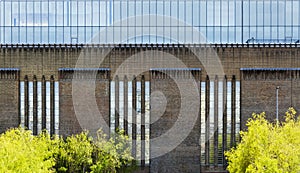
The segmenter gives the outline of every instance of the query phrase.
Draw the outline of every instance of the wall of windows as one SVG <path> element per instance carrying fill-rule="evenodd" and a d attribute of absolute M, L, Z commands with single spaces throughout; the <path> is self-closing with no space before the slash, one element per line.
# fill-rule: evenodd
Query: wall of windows
<path fill-rule="evenodd" d="M 300 24 L 300 0 L 54 0 L 0 0 L 0 43 L 88 43 L 183 43 L 199 43 L 199 39 L 194 39 L 194 35 L 201 33 L 206 38 L 204 42 L 211 43 L 292 43 L 298 42 L 300 32 L 299 28 Z M 133 17 L 142 15 L 151 15 L 148 20 Z M 90 40 L 95 37 L 100 37 L 97 39 Z M 178 19 L 178 23 L 174 22 Z"/>

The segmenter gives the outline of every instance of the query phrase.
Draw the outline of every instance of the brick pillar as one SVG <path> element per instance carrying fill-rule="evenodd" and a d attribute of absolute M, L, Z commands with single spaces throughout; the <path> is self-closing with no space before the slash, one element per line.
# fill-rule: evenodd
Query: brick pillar
<path fill-rule="evenodd" d="M 285 113 L 290 106 L 294 106 L 299 112 L 300 106 L 300 101 L 299 97 L 300 91 L 300 68 L 266 68 L 264 69 L 260 68 L 242 68 L 241 71 L 241 128 L 246 130 L 246 123 L 248 119 L 252 117 L 253 112 L 257 113 L 266 112 L 266 118 L 272 121 L 276 119 L 276 87 L 279 86 L 278 104 L 279 112 L 279 120 L 283 120 Z"/>
<path fill-rule="evenodd" d="M 0 124 L 0 133 L 1 133 L 12 127 L 17 127 L 20 123 L 20 118 L 19 114 L 20 110 L 19 81 L 19 77 L 20 73 L 19 69 L 11 68 L 1 68 L 0 71 Z"/>
<path fill-rule="evenodd" d="M 38 95 L 37 91 L 38 93 L 37 86 L 37 79 L 35 75 L 34 74 L 33 81 L 33 135 L 37 135 L 38 133 L 38 109 L 37 111 L 38 107 L 38 103 L 37 100 L 38 98 L 37 93 Z"/>
<path fill-rule="evenodd" d="M 109 86 L 110 70 L 102 68 L 92 69 L 87 68 L 81 69 L 71 68 L 73 69 L 59 69 L 59 91 L 60 89 L 59 95 L 60 99 L 59 100 L 59 131 L 60 135 L 66 136 L 78 133 L 85 129 L 89 130 L 91 135 L 95 135 L 97 130 L 102 128 L 105 133 L 109 134 L 109 129 L 101 125 L 101 115 L 107 125 L 109 125 L 109 93 L 110 91 Z"/>
<path fill-rule="evenodd" d="M 151 120 L 150 131 L 150 172 L 200 172 L 200 166 L 200 108 L 200 69 L 151 69 L 151 97 L 150 101 L 151 109 L 150 122 Z M 169 150 L 174 140 L 179 140 L 180 142 L 171 150 Z M 186 136 L 183 134 L 187 132 Z"/>

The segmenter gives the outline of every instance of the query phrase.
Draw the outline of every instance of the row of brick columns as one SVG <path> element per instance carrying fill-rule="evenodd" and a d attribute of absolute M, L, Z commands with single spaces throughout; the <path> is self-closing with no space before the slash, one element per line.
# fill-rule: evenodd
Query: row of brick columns
<path fill-rule="evenodd" d="M 33 82 L 33 128 L 32 130 L 34 135 L 38 135 L 38 86 L 38 81 L 36 76 L 34 75 L 32 80 Z M 54 79 L 53 74 L 50 78 L 50 128 L 49 134 L 55 134 L 55 94 Z M 47 120 L 46 119 L 46 81 L 45 76 L 42 76 L 41 83 L 41 115 L 42 113 L 41 120 L 41 127 L 42 129 L 46 129 Z M 29 80 L 27 75 L 25 75 L 24 82 L 24 127 L 29 128 Z"/>
<path fill-rule="evenodd" d="M 158 155 L 161 149 L 168 146 L 167 139 L 159 143 L 150 143 L 150 168 L 150 172 L 163 172 L 167 171 L 178 172 L 197 172 L 200 168 L 201 147 L 199 142 L 201 129 L 200 100 L 192 100 L 196 98 L 201 99 L 200 81 L 206 81 L 205 93 L 211 93 L 210 83 L 214 81 L 214 100 L 218 100 L 219 81 L 223 81 L 223 93 L 228 93 L 227 78 L 212 77 L 201 80 L 201 69 L 193 69 L 153 69 L 149 70 L 150 92 L 151 96 L 150 103 L 150 140 L 158 138 L 166 133 L 176 125 L 176 121 L 180 120 L 181 111 L 185 112 L 184 118 L 189 119 L 188 115 L 194 113 L 199 103 L 197 118 L 190 122 L 181 122 L 191 124 L 191 131 L 177 146 L 170 151 L 155 158 L 151 157 Z M 89 127 L 91 134 L 95 134 L 98 129 L 102 128 L 98 121 L 101 115 L 108 127 L 105 131 L 109 135 L 110 123 L 110 98 L 111 78 L 110 69 L 103 68 L 95 69 L 70 69 L 64 68 L 59 70 L 59 134 L 65 136 L 76 134 Z M 271 120 L 275 119 L 275 86 L 280 86 L 279 96 L 280 118 L 283 119 L 284 112 L 289 106 L 300 107 L 300 69 L 245 69 L 241 70 L 241 90 L 240 94 L 241 102 L 241 128 L 245 129 L 246 120 L 251 117 L 252 112 L 267 112 L 267 118 Z M 204 157 L 207 168 L 211 166 L 210 159 L 210 146 L 214 146 L 214 166 L 218 167 L 218 135 L 222 132 L 222 152 L 229 147 L 235 145 L 236 139 L 236 79 L 233 75 L 229 80 L 231 81 L 231 131 L 227 131 L 228 122 L 227 107 L 227 94 L 223 94 L 223 115 L 222 119 L 223 125 L 223 131 L 219 132 L 218 125 L 220 120 L 218 114 L 218 102 L 214 101 L 214 123 L 213 144 L 210 144 L 210 121 L 213 121 L 210 117 L 210 94 L 206 94 L 205 101 L 205 153 Z M 0 73 L 0 132 L 4 132 L 8 128 L 20 126 L 20 70 L 16 68 L 1 68 Z M 141 81 L 141 141 L 141 166 L 145 166 L 145 76 L 130 78 L 132 85 L 132 109 L 137 110 L 137 81 Z M 25 128 L 29 126 L 29 104 L 28 82 L 33 81 L 33 133 L 37 135 L 37 101 L 37 79 L 34 75 L 31 80 L 25 75 L 24 84 L 24 110 L 25 114 L 24 121 Z M 50 133 L 54 134 L 55 102 L 54 79 L 52 75 L 48 81 L 50 85 Z M 42 118 L 42 129 L 46 128 L 46 79 L 43 75 L 41 80 Z M 137 151 L 136 145 L 137 133 L 137 127 L 136 123 L 137 115 L 133 110 L 132 117 L 132 132 L 133 146 L 132 155 L 136 157 Z M 119 109 L 119 90 L 115 89 L 116 112 L 115 127 L 120 125 L 118 113 Z M 124 130 L 128 135 L 128 102 L 124 101 Z M 128 101 L 128 85 L 129 77 L 126 76 L 122 79 L 124 83 L 124 99 Z M 194 97 L 193 92 L 185 88 L 193 87 L 190 79 L 196 80 L 197 85 L 196 90 L 200 97 Z M 162 93 L 167 102 L 165 109 L 162 113 L 160 107 L 162 103 L 157 93 Z M 98 113 L 89 107 L 90 99 L 95 98 Z M 114 77 L 115 87 L 119 88 L 120 77 Z M 180 138 L 180 133 L 168 136 L 173 139 Z M 227 143 L 228 133 L 230 133 L 230 144 Z M 93 86 L 94 96 L 90 87 Z M 226 165 L 224 156 L 222 162 Z M 180 89 L 180 85 L 187 87 Z M 183 100 L 188 100 L 188 105 Z M 79 102 L 82 98 L 85 102 Z M 78 86 L 73 85 L 77 82 Z M 74 97 L 79 100 L 75 101 Z"/>

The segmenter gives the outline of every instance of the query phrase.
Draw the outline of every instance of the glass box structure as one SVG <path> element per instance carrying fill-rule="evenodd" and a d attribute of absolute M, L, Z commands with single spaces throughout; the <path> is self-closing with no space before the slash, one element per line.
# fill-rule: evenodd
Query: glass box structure
<path fill-rule="evenodd" d="M 195 39 L 194 32 L 200 32 L 205 38 L 205 42 L 210 43 L 295 43 L 299 42 L 300 28 L 300 0 L 0 0 L 0 43 L 5 44 L 26 44 L 39 43 L 43 44 L 80 43 L 178 43 L 199 43 L 199 39 Z M 151 15 L 148 20 L 136 18 L 128 22 L 128 18 L 144 15 Z M 113 35 L 107 34 L 108 27 L 112 31 Z M 97 34 L 99 38 L 91 41 Z M 122 35 L 127 39 L 118 39 Z M 177 25 L 173 20 L 178 21 Z M 163 33 L 158 36 L 158 32 Z M 126 38 L 126 33 L 130 37 Z M 135 35 L 136 32 L 140 33 Z"/>

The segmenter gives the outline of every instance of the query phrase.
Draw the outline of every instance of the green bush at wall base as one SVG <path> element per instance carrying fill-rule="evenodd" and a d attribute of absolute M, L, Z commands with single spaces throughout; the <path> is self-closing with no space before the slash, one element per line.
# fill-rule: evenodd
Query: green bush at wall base
<path fill-rule="evenodd" d="M 227 169 L 232 173 L 300 173 L 300 119 L 295 119 L 296 112 L 292 107 L 286 112 L 285 121 L 280 124 L 279 122 L 273 123 L 268 122 L 265 118 L 265 113 L 257 114 L 253 114 L 253 118 L 247 122 L 248 130 L 244 132 L 241 132 L 242 139 L 240 144 L 236 147 L 225 153 L 229 165 Z"/>
<path fill-rule="evenodd" d="M 100 131 L 98 132 L 98 136 L 95 140 L 89 137 L 87 132 L 83 132 L 79 134 L 68 137 L 64 140 L 62 137 L 54 136 L 51 138 L 49 134 L 45 131 L 37 136 L 33 136 L 31 131 L 20 128 L 11 129 L 0 135 L 0 172 L 20 172 L 24 173 L 39 172 L 116 172 L 118 169 L 127 170 L 123 168 L 128 168 L 132 167 L 133 159 L 130 154 L 130 142 L 128 136 L 124 136 L 122 131 L 116 134 L 111 138 L 107 140 L 106 136 Z"/>

